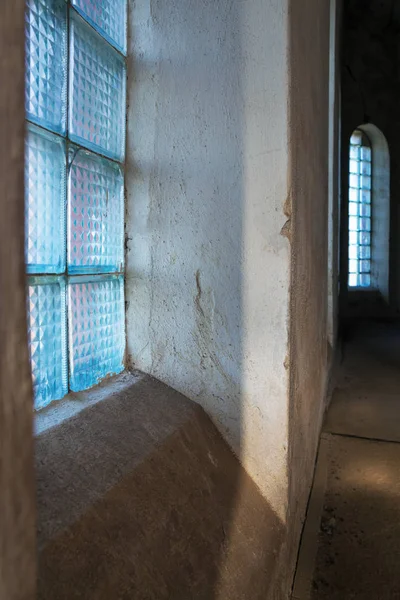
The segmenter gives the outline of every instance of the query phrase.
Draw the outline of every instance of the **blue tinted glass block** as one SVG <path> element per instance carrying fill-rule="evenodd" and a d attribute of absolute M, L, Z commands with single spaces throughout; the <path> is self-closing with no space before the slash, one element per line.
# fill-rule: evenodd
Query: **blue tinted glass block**
<path fill-rule="evenodd" d="M 350 202 L 349 205 L 349 215 L 354 216 L 358 216 L 359 204 L 354 202 Z"/>
<path fill-rule="evenodd" d="M 360 148 L 357 146 L 350 145 L 350 158 L 353 159 L 357 159 L 357 161 L 360 157 Z"/>
<path fill-rule="evenodd" d="M 351 188 L 350 186 L 349 193 L 349 201 L 356 202 L 358 202 L 359 196 L 359 192 L 358 188 Z"/>
<path fill-rule="evenodd" d="M 360 244 L 362 245 L 366 245 L 370 246 L 371 242 L 370 233 L 364 232 L 360 232 L 359 237 L 360 235 Z"/>
<path fill-rule="evenodd" d="M 26 54 L 25 63 L 26 74 L 25 101 L 27 117 L 34 122 L 61 134 L 65 133 L 66 127 L 66 98 L 67 64 L 66 3 L 62 0 L 27 0 L 26 20 Z"/>
<path fill-rule="evenodd" d="M 91 25 L 95 27 L 106 39 L 122 52 L 126 53 L 127 8 L 127 0 L 72 0 L 72 3 Z"/>
<path fill-rule="evenodd" d="M 349 230 L 353 231 L 357 231 L 358 229 L 358 218 L 356 217 L 350 216 L 349 219 Z"/>
<path fill-rule="evenodd" d="M 123 368 L 123 360 L 125 344 L 124 327 L 125 318 L 124 311 L 123 276 L 113 276 L 105 278 L 100 276 L 88 278 L 77 277 L 71 278 L 68 287 L 69 343 L 70 387 L 75 392 L 92 386 L 108 375 L 121 372 Z"/>
<path fill-rule="evenodd" d="M 359 281 L 358 285 L 362 286 L 363 287 L 370 287 L 371 285 L 371 275 L 369 274 L 360 274 L 359 277 Z"/>
<path fill-rule="evenodd" d="M 126 82 L 126 72 L 124 59 L 112 48 L 77 15 L 71 11 L 71 42 L 69 92 L 70 96 L 69 113 L 69 126 L 70 138 L 74 141 L 117 160 L 123 160 L 125 147 Z"/>
<path fill-rule="evenodd" d="M 349 251 L 348 256 L 349 254 L 349 259 L 357 259 L 358 257 L 358 247 L 354 245 L 350 245 L 349 247 Z"/>
<path fill-rule="evenodd" d="M 349 262 L 349 272 L 352 273 L 357 273 L 358 271 L 358 262 L 359 261 L 350 259 Z"/>
<path fill-rule="evenodd" d="M 360 167 L 360 163 L 356 160 L 350 160 L 350 173 L 355 174 L 359 174 Z"/>
<path fill-rule="evenodd" d="M 371 148 L 365 146 L 361 148 L 361 159 L 367 161 L 371 161 Z"/>
<path fill-rule="evenodd" d="M 25 254 L 28 273 L 62 273 L 65 269 L 65 207 L 66 181 L 65 172 L 66 168 L 65 145 L 64 140 L 33 125 L 28 125 L 25 147 Z"/>
<path fill-rule="evenodd" d="M 114 162 L 99 157 L 87 151 L 74 149 L 75 153 L 70 169 L 68 188 L 68 272 L 73 273 L 88 273 L 122 271 L 123 260 L 124 210 L 123 203 L 124 183 L 123 174 L 120 167 Z"/>
<path fill-rule="evenodd" d="M 65 284 L 63 278 L 51 277 L 38 277 L 28 279 L 28 316 L 28 335 L 35 403 L 35 409 L 43 408 L 53 400 L 62 398 L 68 391 L 67 382 L 66 320 L 65 305 Z"/>
<path fill-rule="evenodd" d="M 371 205 L 369 204 L 360 204 L 360 215 L 363 216 L 370 217 L 371 215 Z"/>
<path fill-rule="evenodd" d="M 358 244 L 358 233 L 356 232 L 349 231 L 349 244 Z"/>
<path fill-rule="evenodd" d="M 360 179 L 360 187 L 366 190 L 370 190 L 371 188 L 371 177 L 367 176 L 361 176 Z"/>

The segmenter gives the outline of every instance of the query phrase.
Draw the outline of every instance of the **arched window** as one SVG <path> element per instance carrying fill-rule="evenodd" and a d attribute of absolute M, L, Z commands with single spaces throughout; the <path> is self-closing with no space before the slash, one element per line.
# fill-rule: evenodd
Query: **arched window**
<path fill-rule="evenodd" d="M 349 273 L 348 283 L 350 287 L 371 287 L 371 262 L 373 258 L 371 254 L 372 244 L 371 236 L 372 226 L 372 149 L 368 136 L 358 128 L 352 135 L 350 140 L 349 191 Z"/>
<path fill-rule="evenodd" d="M 359 289 L 378 291 L 385 300 L 389 302 L 389 241 L 390 219 L 390 162 L 389 149 L 385 136 L 375 125 L 368 123 L 359 126 L 352 134 L 350 140 L 349 179 L 348 262 L 348 285 L 350 290 Z"/>

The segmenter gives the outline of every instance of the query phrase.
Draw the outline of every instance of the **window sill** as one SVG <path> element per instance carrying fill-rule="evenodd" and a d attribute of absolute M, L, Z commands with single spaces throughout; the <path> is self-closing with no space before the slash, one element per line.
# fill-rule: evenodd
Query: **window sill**
<path fill-rule="evenodd" d="M 68 394 L 61 400 L 54 401 L 44 408 L 34 413 L 34 433 L 37 436 L 69 419 L 89 407 L 116 394 L 123 392 L 131 386 L 145 377 L 143 373 L 135 374 L 125 371 L 120 374 L 108 378 L 99 384 L 89 389 L 78 393 L 72 392 Z"/>

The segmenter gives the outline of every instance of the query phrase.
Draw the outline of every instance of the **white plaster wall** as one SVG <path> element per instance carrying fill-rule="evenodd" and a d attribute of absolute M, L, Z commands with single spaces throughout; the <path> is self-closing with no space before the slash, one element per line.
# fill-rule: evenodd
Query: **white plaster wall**
<path fill-rule="evenodd" d="M 127 194 L 127 277 L 126 281 L 128 361 L 130 365 L 150 373 L 204 406 L 281 519 L 285 519 L 287 502 L 288 375 L 285 365 L 288 344 L 289 240 L 280 233 L 286 221 L 283 208 L 288 195 L 288 77 L 287 60 L 288 26 L 287 0 L 170 0 L 136 0 L 130 2 L 130 57 L 128 89 Z"/>

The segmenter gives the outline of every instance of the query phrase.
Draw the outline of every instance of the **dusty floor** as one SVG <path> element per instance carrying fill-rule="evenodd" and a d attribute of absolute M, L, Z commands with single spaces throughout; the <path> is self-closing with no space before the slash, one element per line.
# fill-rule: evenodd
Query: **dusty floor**
<path fill-rule="evenodd" d="M 303 537 L 293 598 L 300 600 L 345 600 L 349 599 L 388 600 L 400 599 L 400 326 L 392 324 L 364 324 L 351 331 L 345 343 L 343 362 L 322 435 L 315 481 Z"/>

